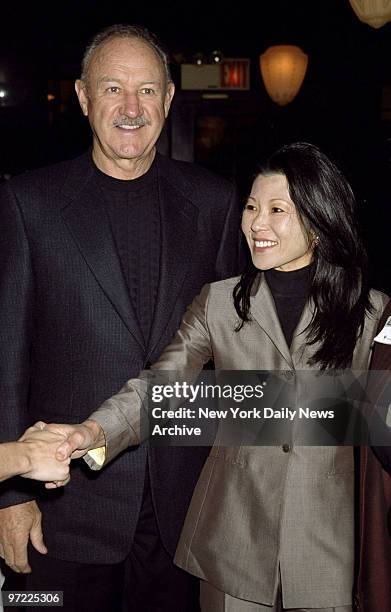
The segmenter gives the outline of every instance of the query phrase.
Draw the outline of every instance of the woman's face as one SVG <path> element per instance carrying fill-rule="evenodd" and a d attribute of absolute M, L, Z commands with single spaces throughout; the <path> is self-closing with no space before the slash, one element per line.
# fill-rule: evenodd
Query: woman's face
<path fill-rule="evenodd" d="M 258 269 L 265 270 L 273 268 L 283 271 L 292 271 L 308 265 L 312 259 L 312 242 L 299 218 L 294 204 L 289 195 L 288 184 L 285 175 L 278 174 L 259 175 L 255 180 L 243 212 L 242 221 L 242 230 L 246 237 L 250 250 L 253 263 Z"/>

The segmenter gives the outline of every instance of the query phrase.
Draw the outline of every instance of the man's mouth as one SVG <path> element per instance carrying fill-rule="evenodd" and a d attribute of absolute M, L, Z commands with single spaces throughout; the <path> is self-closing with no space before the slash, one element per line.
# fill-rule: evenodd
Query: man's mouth
<path fill-rule="evenodd" d="M 129 125 L 125 124 L 125 125 L 120 124 L 115 126 L 116 127 L 127 130 L 134 130 L 139 129 L 143 125 L 145 124 L 139 125 Z"/>
<path fill-rule="evenodd" d="M 125 116 L 121 118 L 116 119 L 113 123 L 114 127 L 120 128 L 126 130 L 135 130 L 140 128 L 146 125 L 150 125 L 150 121 L 146 117 L 142 116 L 135 118 L 130 118 Z"/>

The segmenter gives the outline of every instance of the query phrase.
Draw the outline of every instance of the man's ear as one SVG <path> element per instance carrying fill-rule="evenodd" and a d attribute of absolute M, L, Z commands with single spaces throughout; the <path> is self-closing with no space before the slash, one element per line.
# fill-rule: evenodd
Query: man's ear
<path fill-rule="evenodd" d="M 75 83 L 75 88 L 79 103 L 83 113 L 86 116 L 88 116 L 88 98 L 86 90 L 86 84 L 83 80 L 77 79 Z"/>
<path fill-rule="evenodd" d="M 165 96 L 164 105 L 165 117 L 167 118 L 171 103 L 172 100 L 175 92 L 175 86 L 174 84 L 171 80 L 167 85 L 166 93 Z"/>

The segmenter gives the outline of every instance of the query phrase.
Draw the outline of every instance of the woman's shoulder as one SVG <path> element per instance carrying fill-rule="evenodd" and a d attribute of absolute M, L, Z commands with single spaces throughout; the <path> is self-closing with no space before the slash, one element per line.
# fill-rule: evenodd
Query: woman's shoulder
<path fill-rule="evenodd" d="M 240 279 L 240 275 L 226 279 L 217 281 L 204 285 L 200 293 L 193 302 L 193 306 L 196 305 L 200 306 L 208 313 L 208 317 L 212 317 L 221 316 L 222 313 L 227 314 L 231 311 L 235 312 L 233 297 L 233 292 L 234 288 Z"/>
<path fill-rule="evenodd" d="M 390 302 L 390 297 L 386 294 L 378 290 L 371 289 L 369 294 L 370 302 L 373 308 L 373 315 L 378 316 L 382 314 L 386 306 Z"/>
<path fill-rule="evenodd" d="M 214 295 L 225 294 L 228 292 L 232 292 L 234 288 L 240 280 L 241 276 L 231 277 L 226 279 L 213 282 L 209 286 L 210 293 Z"/>

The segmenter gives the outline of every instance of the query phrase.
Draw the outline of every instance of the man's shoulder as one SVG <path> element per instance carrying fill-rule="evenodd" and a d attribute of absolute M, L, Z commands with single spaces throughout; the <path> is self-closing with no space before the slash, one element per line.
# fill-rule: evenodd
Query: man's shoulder
<path fill-rule="evenodd" d="M 88 169 L 92 167 L 90 153 L 86 153 L 76 158 L 56 163 L 32 170 L 27 170 L 21 174 L 14 176 L 1 187 L 12 190 L 16 195 L 21 197 L 26 196 L 31 200 L 35 195 L 41 197 L 45 194 L 49 194 L 61 188 L 65 185 L 69 185 L 69 180 L 72 175 L 73 179 L 82 181 L 85 176 Z"/>
<path fill-rule="evenodd" d="M 234 187 L 232 183 L 223 177 L 215 174 L 197 164 L 183 161 L 175 160 L 159 154 L 157 160 L 161 176 L 163 177 L 177 189 L 181 191 L 191 199 L 210 197 L 222 193 L 227 195 L 232 194 Z"/>

